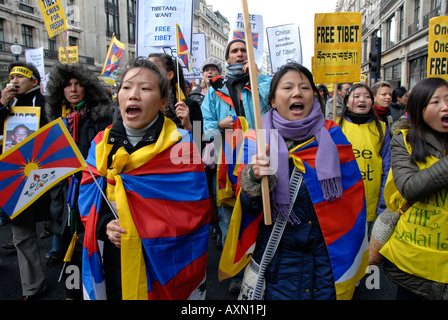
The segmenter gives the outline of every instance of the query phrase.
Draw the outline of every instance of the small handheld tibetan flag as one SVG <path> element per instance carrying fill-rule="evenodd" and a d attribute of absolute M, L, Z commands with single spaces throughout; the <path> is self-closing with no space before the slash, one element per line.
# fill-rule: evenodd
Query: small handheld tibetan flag
<path fill-rule="evenodd" d="M 189 72 L 191 72 L 192 66 L 192 56 L 189 52 L 189 49 L 186 41 L 181 31 L 180 27 L 177 23 L 176 25 L 176 29 L 177 47 L 177 53 L 180 59 L 185 67 L 188 71 Z"/>
<path fill-rule="evenodd" d="M 114 85 L 117 77 L 119 63 L 125 52 L 126 45 L 117 40 L 115 36 L 112 39 L 106 59 L 101 74 L 99 78 L 109 84 Z"/>
<path fill-rule="evenodd" d="M 13 219 L 27 208 L 43 194 L 57 183 L 86 167 L 85 161 L 61 119 L 60 118 L 48 124 L 37 131 L 23 141 L 0 156 L 0 205 L 10 218 Z"/>

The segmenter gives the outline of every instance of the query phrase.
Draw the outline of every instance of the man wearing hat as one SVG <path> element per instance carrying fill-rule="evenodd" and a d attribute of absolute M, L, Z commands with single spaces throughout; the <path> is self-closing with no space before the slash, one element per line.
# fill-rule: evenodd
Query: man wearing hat
<path fill-rule="evenodd" d="M 245 117 L 248 123 L 250 129 L 255 129 L 255 121 L 249 72 L 249 66 L 245 41 L 241 39 L 233 39 L 228 44 L 225 51 L 226 69 L 226 77 L 216 77 L 211 80 L 211 87 L 209 88 L 201 106 L 203 117 L 203 131 L 206 139 L 220 139 L 226 129 L 233 129 L 233 116 Z M 267 104 L 267 99 L 270 89 L 271 77 L 264 75 L 257 68 L 257 77 L 260 105 L 259 107 L 263 113 L 264 108 Z M 222 234 L 222 243 L 224 244 L 228 229 L 233 208 L 231 207 L 219 206 L 218 213 L 220 220 L 219 224 Z M 237 276 L 230 284 L 229 291 L 233 293 L 238 293 L 239 289 L 240 277 Z"/>
<path fill-rule="evenodd" d="M 46 289 L 45 276 L 40 261 L 40 254 L 37 240 L 36 227 L 35 222 L 49 219 L 49 209 L 50 197 L 49 193 L 45 193 L 35 202 L 19 215 L 11 221 L 12 237 L 12 241 L 17 252 L 17 255 L 21 278 L 23 299 L 30 299 L 41 293 Z M 3 132 L 4 121 L 9 114 L 12 106 L 28 106 L 40 108 L 40 127 L 46 124 L 47 120 L 44 112 L 45 98 L 40 91 L 40 76 L 38 71 L 32 64 L 16 62 L 10 65 L 10 81 L 1 93 L 0 106 L 0 126 Z"/>

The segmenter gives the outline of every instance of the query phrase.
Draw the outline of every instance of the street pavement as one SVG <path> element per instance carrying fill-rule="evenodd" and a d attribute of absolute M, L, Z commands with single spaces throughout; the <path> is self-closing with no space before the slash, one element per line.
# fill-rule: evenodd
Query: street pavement
<path fill-rule="evenodd" d="M 0 231 L 0 300 L 17 300 L 22 296 L 19 271 L 15 250 L 6 250 L 1 247 L 3 244 L 9 241 L 11 234 L 11 229 L 9 224 L 0 226 Z M 355 292 L 353 300 L 395 300 L 396 288 L 383 273 L 380 267 L 362 279 Z M 206 300 L 236 300 L 238 296 L 228 293 L 228 287 L 231 280 L 218 281 L 218 267 L 221 251 L 216 249 L 214 240 L 210 239 L 209 243 Z M 41 256 L 41 261 L 47 282 L 47 290 L 38 297 L 42 300 L 65 300 L 64 283 L 58 281 L 62 268 L 62 264 L 52 265 L 47 264 L 45 257 L 45 253 L 49 251 L 51 247 L 51 237 L 44 239 L 38 239 Z M 42 223 L 37 223 L 37 235 L 39 235 L 42 229 Z"/>

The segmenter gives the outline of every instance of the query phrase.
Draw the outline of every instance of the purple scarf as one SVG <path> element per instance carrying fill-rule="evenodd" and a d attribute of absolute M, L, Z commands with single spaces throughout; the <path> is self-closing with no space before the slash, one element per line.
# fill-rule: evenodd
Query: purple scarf
<path fill-rule="evenodd" d="M 319 101 L 315 99 L 312 111 L 305 119 L 294 121 L 286 120 L 273 108 L 262 117 L 262 125 L 265 132 L 270 132 L 266 138 L 266 144 L 270 144 L 270 151 L 271 167 L 281 169 L 277 170 L 278 178 L 277 184 L 272 194 L 272 202 L 274 215 L 282 214 L 290 223 L 300 223 L 299 219 L 294 215 L 289 213 L 290 194 L 289 177 L 289 151 L 283 138 L 295 141 L 304 141 L 315 136 L 318 144 L 318 148 L 315 161 L 318 180 L 325 200 L 330 201 L 342 197 L 342 186 L 339 157 L 337 148 L 328 131 L 325 127 L 325 120 L 322 114 Z M 275 131 L 269 129 L 278 129 L 278 144 L 271 143 L 271 138 L 275 138 Z M 274 152 L 278 152 L 276 158 Z"/>

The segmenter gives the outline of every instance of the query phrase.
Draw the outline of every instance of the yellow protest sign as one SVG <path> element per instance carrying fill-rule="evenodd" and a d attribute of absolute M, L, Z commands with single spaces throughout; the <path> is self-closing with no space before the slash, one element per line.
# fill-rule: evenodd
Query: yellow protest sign
<path fill-rule="evenodd" d="M 48 32 L 49 38 L 51 38 L 67 30 L 67 26 L 66 17 L 60 0 L 38 0 L 39 6 Z"/>
<path fill-rule="evenodd" d="M 315 72 L 314 77 L 316 83 L 330 83 L 353 82 L 358 82 L 361 74 L 361 38 L 362 34 L 361 21 L 361 15 L 358 11 L 357 12 L 341 13 L 316 14 L 314 27 L 315 41 L 314 48 Z"/>
<path fill-rule="evenodd" d="M 442 16 L 442 17 L 431 18 L 429 25 L 428 55 L 428 66 L 427 64 L 428 77 L 437 77 L 442 78 L 448 81 L 448 16 Z"/>
<path fill-rule="evenodd" d="M 78 46 L 73 46 L 71 47 L 67 47 L 67 52 L 69 57 L 70 63 L 78 63 L 79 59 L 78 50 Z M 59 51 L 59 61 L 62 63 L 68 63 L 64 48 L 60 46 Z"/>

